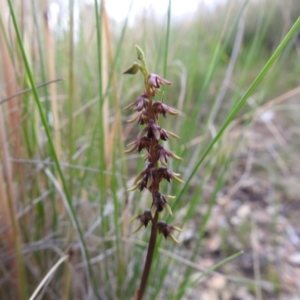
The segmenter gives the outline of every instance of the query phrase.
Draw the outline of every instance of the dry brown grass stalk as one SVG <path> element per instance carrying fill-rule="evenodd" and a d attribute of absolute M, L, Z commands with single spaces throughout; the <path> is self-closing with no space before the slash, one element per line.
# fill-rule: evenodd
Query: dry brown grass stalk
<path fill-rule="evenodd" d="M 53 119 L 53 126 L 54 144 L 57 156 L 60 161 L 61 158 L 61 146 L 60 127 L 59 116 L 58 103 L 56 83 L 49 86 L 51 109 Z M 44 22 L 45 38 L 46 46 L 45 48 L 47 60 L 47 65 L 48 75 L 50 79 L 56 78 L 55 63 L 55 41 L 48 22 L 47 14 L 45 12 L 44 17 Z M 62 214 L 66 211 L 62 201 L 58 201 L 58 214 Z M 47 12 L 48 10 L 48 1 L 44 1 L 44 11 Z M 62 186 L 60 179 L 59 181 L 60 186 Z M 56 177 L 59 178 L 59 176 Z"/>
<path fill-rule="evenodd" d="M 14 183 L 13 176 L 22 176 L 22 168 L 19 166 L 12 166 L 10 160 L 10 156 L 21 157 L 21 125 L 20 96 L 11 99 L 4 104 L 0 105 L 0 194 L 1 216 L 1 226 L 7 228 L 3 233 L 7 251 L 15 254 L 13 259 L 8 263 L 4 267 L 10 275 L 12 285 L 11 292 L 11 296 L 15 299 L 23 299 L 26 288 L 22 282 L 24 278 L 24 272 L 21 251 L 21 237 L 15 209 L 16 203 Z M 4 94 L 4 98 L 14 94 L 19 90 L 17 73 L 5 39 L 3 31 L 0 29 L 0 47 L 2 66 L 2 70 L 5 87 Z M 8 19 L 4 17 L 7 7 L 5 1 L 0 1 L 0 13 L 3 21 L 4 31 L 8 33 Z M 7 117 L 7 124 L 4 118 L 4 108 L 7 107 L 8 112 Z M 8 139 L 8 131 L 10 134 L 10 139 Z"/>
<path fill-rule="evenodd" d="M 53 116 L 54 140 L 55 147 L 58 158 L 62 157 L 61 156 L 61 141 L 60 132 L 59 127 L 60 129 L 59 119 L 58 106 L 57 89 L 55 84 L 49 86 L 51 108 Z M 56 78 L 55 63 L 55 41 L 53 35 L 49 26 L 48 19 L 45 13 L 44 21 L 45 27 L 45 34 L 46 40 L 45 38 L 46 45 L 45 49 L 47 57 L 48 74 L 50 79 Z M 48 1 L 45 1 L 45 11 L 49 10 L 47 6 Z"/>
<path fill-rule="evenodd" d="M 103 140 L 105 144 L 104 147 L 106 164 L 106 168 L 108 171 L 111 167 L 112 159 L 111 150 L 113 146 L 114 134 L 110 131 L 109 124 L 109 97 L 105 92 L 107 91 L 109 82 L 109 50 L 112 46 L 110 45 L 111 41 L 110 32 L 108 22 L 107 12 L 106 11 L 105 6 L 102 1 L 100 6 L 102 16 L 101 20 L 102 24 L 101 28 L 102 32 L 101 31 L 102 37 L 102 46 L 101 50 L 102 54 L 101 69 L 102 91 L 102 95 L 100 95 L 103 99 L 102 115 L 103 131 L 104 136 Z M 106 188 L 109 188 L 111 179 L 109 176 L 105 176 L 105 180 Z"/>
<path fill-rule="evenodd" d="M 4 231 L 4 239 L 6 242 L 7 251 L 15 254 L 14 257 L 5 267 L 10 274 L 11 282 L 15 282 L 14 288 L 10 289 L 14 295 L 15 299 L 23 299 L 22 283 L 23 263 L 21 257 L 21 237 L 19 229 L 19 225 L 16 217 L 14 188 L 12 167 L 11 165 L 9 151 L 5 129 L 5 124 L 3 116 L 3 107 L 0 105 L 0 150 L 1 156 L 0 175 L 0 198 L 2 227 L 3 226 L 8 229 Z"/>
<path fill-rule="evenodd" d="M 102 38 L 102 71 L 101 75 L 102 83 L 102 87 L 103 95 L 99 95 L 103 97 L 105 91 L 107 90 L 108 82 L 108 74 L 109 72 L 108 67 L 109 69 L 108 62 L 108 39 L 106 36 L 105 27 L 105 22 L 104 17 L 103 17 L 102 18 L 102 27 L 101 25 L 102 31 L 102 37 L 106 38 Z M 104 136 L 105 146 L 105 153 L 106 163 L 107 161 L 109 166 L 110 162 L 110 156 L 108 144 L 109 130 L 109 108 L 108 97 L 103 98 L 103 116 L 102 114 Z M 102 9 L 102 17 L 106 14 L 105 6 L 102 4 L 100 5 L 103 6 L 99 9 Z"/>
<path fill-rule="evenodd" d="M 108 135 L 108 141 L 107 145 L 106 154 L 114 153 L 116 150 L 123 154 L 124 152 L 124 148 L 122 139 L 117 138 L 122 136 L 123 129 L 122 124 L 122 118 L 120 101 L 120 97 L 117 89 L 113 89 L 112 93 L 112 97 L 114 109 L 114 121 Z M 109 19 L 104 5 L 102 14 L 103 18 L 103 28 L 104 30 L 107 49 L 107 53 L 109 65 L 109 69 L 113 70 L 111 76 L 111 85 L 115 87 L 117 86 L 117 79 L 114 70 L 113 66 L 114 62 L 113 45 L 112 37 L 109 25 Z M 129 215 L 128 206 L 126 203 L 126 207 L 123 212 L 122 235 L 124 237 L 128 235 L 129 221 L 130 220 Z M 121 267 L 125 269 L 128 253 L 124 248 L 123 254 L 118 258 L 121 263 Z M 106 156 L 107 159 L 110 163 L 112 159 L 111 155 L 110 157 Z M 124 192 L 128 195 L 127 191 Z M 118 150 L 113 148 L 118 148 Z"/>
<path fill-rule="evenodd" d="M 20 122 L 21 118 L 20 103 L 21 100 L 20 97 L 15 97 L 7 101 L 7 105 L 9 113 L 8 115 L 9 129 L 14 131 L 10 138 L 11 154 L 15 157 L 21 157 L 21 139 Z M 7 97 L 16 93 L 20 90 L 18 83 L 18 79 L 16 75 L 15 68 L 4 38 L 2 29 L 0 31 L 0 45 L 3 74 L 5 85 L 5 96 Z M 0 10 L 2 20 L 7 20 L 4 16 L 5 10 L 2 8 L 6 6 L 5 4 L 0 2 L 1 5 L 1 12 Z M 5 31 L 8 32 L 6 27 L 8 26 L 6 22 L 4 22 Z M 15 174 L 18 170 L 14 170 Z M 16 128 L 18 130 L 12 130 Z"/>

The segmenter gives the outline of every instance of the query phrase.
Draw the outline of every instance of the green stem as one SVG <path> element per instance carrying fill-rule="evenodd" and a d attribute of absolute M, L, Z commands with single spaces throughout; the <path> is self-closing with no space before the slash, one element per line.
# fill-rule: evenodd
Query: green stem
<path fill-rule="evenodd" d="M 73 146 L 73 117 L 74 97 L 75 93 L 74 92 L 74 64 L 73 66 L 74 60 L 74 43 L 73 39 L 74 33 L 74 5 L 73 0 L 69 0 L 69 18 L 70 22 L 69 43 L 69 75 L 68 73 L 69 79 L 69 86 L 68 109 L 68 116 L 69 120 L 68 133 L 68 146 L 69 150 L 68 157 L 69 163 L 72 164 Z M 73 186 L 73 173 L 71 168 L 70 167 L 69 174 L 69 186 L 70 194 L 72 194 Z"/>
<path fill-rule="evenodd" d="M 148 78 L 149 72 L 150 71 L 148 71 L 146 62 L 145 58 L 144 53 L 141 48 L 137 45 L 135 45 L 137 53 L 137 56 L 138 58 L 141 62 L 142 68 L 141 66 L 141 71 L 143 74 L 146 80 L 147 76 Z"/>
<path fill-rule="evenodd" d="M 167 21 L 167 26 L 165 42 L 165 46 L 164 61 L 163 77 L 166 78 L 167 72 L 167 60 L 169 48 L 169 40 L 170 30 L 171 12 L 171 0 L 169 0 L 168 8 Z"/>
<path fill-rule="evenodd" d="M 98 81 L 99 106 L 99 144 L 101 145 L 99 148 L 99 167 L 100 173 L 106 169 L 105 156 L 105 149 L 104 145 L 105 145 L 104 135 L 103 112 L 103 105 L 104 99 L 103 94 L 102 71 L 102 20 L 103 4 L 102 0 L 99 8 L 97 0 L 95 0 L 95 14 L 96 22 L 97 44 L 97 63 L 99 80 Z M 100 201 L 104 200 L 105 192 L 105 176 L 100 176 L 99 181 L 100 192 L 102 197 Z M 103 216 L 103 210 L 104 204 L 103 206 L 101 202 L 101 216 Z M 100 16 L 99 14 L 100 11 Z"/>

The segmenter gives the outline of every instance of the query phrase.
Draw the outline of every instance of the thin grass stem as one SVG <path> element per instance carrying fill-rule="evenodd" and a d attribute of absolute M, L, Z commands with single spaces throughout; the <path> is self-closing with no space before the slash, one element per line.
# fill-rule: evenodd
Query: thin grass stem
<path fill-rule="evenodd" d="M 44 285 L 50 278 L 54 273 L 60 265 L 68 259 L 69 255 L 65 255 L 59 259 L 56 263 L 49 271 L 39 284 L 32 295 L 29 299 L 30 300 L 34 300 L 37 296 L 40 291 Z"/>

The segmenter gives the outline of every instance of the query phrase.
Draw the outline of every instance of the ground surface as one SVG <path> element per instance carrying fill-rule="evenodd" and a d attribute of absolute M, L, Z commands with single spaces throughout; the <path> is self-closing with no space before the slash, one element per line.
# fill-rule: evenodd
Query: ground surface
<path fill-rule="evenodd" d="M 296 136 L 291 130 L 290 123 L 286 121 L 286 115 L 276 113 L 265 119 L 259 118 L 244 132 L 245 138 L 242 147 L 234 153 L 236 163 L 230 179 L 219 194 L 208 224 L 206 233 L 197 260 L 198 267 L 204 270 L 212 266 L 221 260 L 243 249 L 244 254 L 218 269 L 219 273 L 215 273 L 209 276 L 185 297 L 185 299 L 221 300 L 284 299 L 300 299 L 300 191 L 299 178 L 300 172 L 298 155 L 294 148 Z M 208 204 L 200 207 L 197 219 L 190 222 L 186 230 L 186 247 L 191 249 L 194 245 L 192 236 L 198 231 L 198 221 L 208 208 Z M 209 204 L 210 196 L 202 195 Z"/>

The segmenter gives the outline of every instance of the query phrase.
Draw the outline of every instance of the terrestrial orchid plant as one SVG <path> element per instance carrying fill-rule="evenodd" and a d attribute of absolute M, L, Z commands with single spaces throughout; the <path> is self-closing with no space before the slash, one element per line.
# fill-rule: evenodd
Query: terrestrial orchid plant
<path fill-rule="evenodd" d="M 160 87 L 163 85 L 170 85 L 171 82 L 155 74 L 148 72 L 144 54 L 140 48 L 136 45 L 137 57 L 140 63 L 134 62 L 123 74 L 135 74 L 139 71 L 144 75 L 144 90 L 137 99 L 124 108 L 124 110 L 131 109 L 138 113 L 128 122 L 136 122 L 144 127 L 139 133 L 136 140 L 129 144 L 126 153 L 138 152 L 145 151 L 145 169 L 135 178 L 134 185 L 129 191 L 146 189 L 152 194 L 152 201 L 151 208 L 146 209 L 143 213 L 133 217 L 131 221 L 138 220 L 139 224 L 134 232 L 135 233 L 143 227 L 147 227 L 150 222 L 152 224 L 146 259 L 139 289 L 136 291 L 135 298 L 137 300 L 142 299 L 145 291 L 150 270 L 157 236 L 157 233 L 161 233 L 166 239 L 168 238 L 177 244 L 178 241 L 173 234 L 174 231 L 182 231 L 177 227 L 166 223 L 165 221 L 159 220 L 159 217 L 164 210 L 172 216 L 172 212 L 167 200 L 175 197 L 160 193 L 160 183 L 164 180 L 170 181 L 173 180 L 182 183 L 184 182 L 179 178 L 180 175 L 169 170 L 167 163 L 169 158 L 181 160 L 181 158 L 164 148 L 160 141 L 167 141 L 170 137 L 175 138 L 180 138 L 175 134 L 166 130 L 160 126 L 160 120 L 161 114 L 165 119 L 167 115 L 178 115 L 179 111 L 167 105 L 163 101 L 157 100 L 153 100 L 155 96 L 161 94 Z"/>

